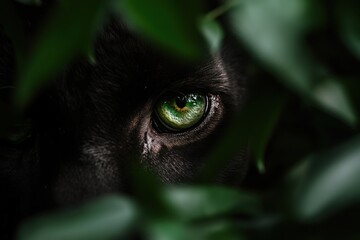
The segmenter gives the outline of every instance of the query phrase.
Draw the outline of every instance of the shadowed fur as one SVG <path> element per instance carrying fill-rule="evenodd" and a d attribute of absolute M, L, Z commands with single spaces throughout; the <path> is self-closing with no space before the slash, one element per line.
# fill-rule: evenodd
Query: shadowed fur
<path fill-rule="evenodd" d="M 119 22 L 112 20 L 99 35 L 95 45 L 95 63 L 80 59 L 61 74 L 43 91 L 32 104 L 27 113 L 27 118 L 32 122 L 32 133 L 25 140 L 15 144 L 3 139 L 0 143 L 0 177 L 2 197 L 1 210 L 1 224 L 3 229 L 12 229 L 20 219 L 37 212 L 63 205 L 77 203 L 107 193 L 128 191 L 128 166 L 130 162 L 136 161 L 159 177 L 163 182 L 172 183 L 191 182 L 196 174 L 203 166 L 210 152 L 220 139 L 232 117 L 241 110 L 245 95 L 245 84 L 242 76 L 239 54 L 232 43 L 230 35 L 226 37 L 221 51 L 216 56 L 210 56 L 203 62 L 189 66 L 159 52 L 150 45 L 130 32 Z M 154 124 L 154 107 L 161 97 L 172 92 L 192 92 L 200 92 L 209 97 L 209 110 L 200 123 L 187 131 L 176 133 L 159 131 Z M 9 104 L 8 95 L 15 83 L 15 61 L 13 45 L 5 35 L 0 34 L 0 93 L 3 104 Z M 240 152 L 233 160 L 228 170 L 219 178 L 219 182 L 229 183 L 232 174 L 244 174 L 246 167 L 246 160 Z M 36 23 L 30 26 L 36 28 Z"/>

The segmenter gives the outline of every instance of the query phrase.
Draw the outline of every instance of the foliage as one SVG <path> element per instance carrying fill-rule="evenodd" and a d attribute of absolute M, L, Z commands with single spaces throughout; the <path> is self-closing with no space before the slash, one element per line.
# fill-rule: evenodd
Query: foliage
<path fill-rule="evenodd" d="M 138 232 L 150 239 L 246 239 L 354 239 L 360 236 L 355 223 L 359 213 L 360 189 L 360 146 L 358 120 L 360 108 L 359 83 L 360 24 L 357 11 L 359 3 L 354 0 L 311 1 L 297 0 L 247 0 L 223 1 L 223 5 L 207 13 L 201 11 L 201 1 L 156 1 L 134 0 L 82 1 L 62 0 L 50 16 L 49 20 L 37 37 L 37 44 L 26 58 L 21 51 L 20 28 L 16 27 L 19 20 L 13 15 L 2 12 L 0 21 L 17 48 L 19 78 L 15 101 L 21 109 L 39 92 L 49 79 L 80 55 L 91 56 L 91 47 L 95 36 L 110 14 L 118 14 L 132 26 L 133 30 L 170 54 L 193 61 L 203 56 L 207 44 L 214 53 L 220 47 L 224 32 L 219 23 L 219 19 L 227 18 L 235 35 L 248 56 L 249 63 L 247 70 L 250 89 L 254 89 L 243 112 L 232 125 L 221 143 L 213 152 L 209 160 L 209 165 L 199 177 L 200 185 L 174 187 L 164 186 L 150 178 L 143 182 L 139 177 L 133 180 L 149 184 L 138 189 L 138 195 L 129 200 L 121 195 L 100 199 L 81 208 L 42 217 L 24 224 L 19 231 L 19 240 L 57 239 L 109 239 L 124 237 L 131 233 Z M 254 173 L 248 184 L 249 188 L 241 190 L 210 185 L 217 171 L 236 150 L 239 143 L 248 142 L 258 168 L 262 174 Z M 148 203 L 140 198 L 148 188 L 157 196 Z M 11 13 L 10 1 L 3 1 L 0 6 Z M 38 1 L 22 1 L 27 4 L 42 4 Z M 2 116 L 6 116 L 10 109 L 1 109 Z"/>

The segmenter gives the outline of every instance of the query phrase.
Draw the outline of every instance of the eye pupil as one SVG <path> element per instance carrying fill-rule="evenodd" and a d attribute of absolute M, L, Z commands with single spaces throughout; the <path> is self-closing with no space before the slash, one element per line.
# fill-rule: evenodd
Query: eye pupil
<path fill-rule="evenodd" d="M 176 105 L 180 108 L 184 108 L 186 106 L 187 100 L 185 96 L 177 96 L 175 100 Z"/>

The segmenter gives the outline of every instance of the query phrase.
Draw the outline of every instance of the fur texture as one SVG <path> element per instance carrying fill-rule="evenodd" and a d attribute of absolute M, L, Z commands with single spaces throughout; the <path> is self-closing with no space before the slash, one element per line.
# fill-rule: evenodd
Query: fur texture
<path fill-rule="evenodd" d="M 204 163 L 212 148 L 218 142 L 232 117 L 241 110 L 246 90 L 238 54 L 230 36 L 226 37 L 222 51 L 195 66 L 188 66 L 160 53 L 130 32 L 120 22 L 112 21 L 100 33 L 95 46 L 96 63 L 92 64 L 82 59 L 71 66 L 45 89 L 31 106 L 26 117 L 31 123 L 31 134 L 25 137 L 22 141 L 15 143 L 2 139 L 0 145 L 1 220 L 2 232 L 13 229 L 20 220 L 37 212 L 64 205 L 77 203 L 106 193 L 127 191 L 128 181 L 127 165 L 131 162 L 136 161 L 155 174 L 164 182 L 173 183 L 190 182 Z M 160 132 L 154 125 L 154 106 L 163 95 L 175 91 L 195 91 L 205 93 L 209 99 L 209 109 L 207 114 L 197 126 L 187 131 L 179 133 Z M 0 98 L 3 104 L 9 104 L 8 96 L 14 87 L 15 70 L 14 50 L 11 41 L 2 33 L 0 39 Z M 227 182 L 231 173 L 245 172 L 247 159 L 240 154 L 234 158 L 230 171 L 224 173 L 218 181 Z M 29 17 L 25 19 L 29 26 L 29 39 L 39 17 Z"/>

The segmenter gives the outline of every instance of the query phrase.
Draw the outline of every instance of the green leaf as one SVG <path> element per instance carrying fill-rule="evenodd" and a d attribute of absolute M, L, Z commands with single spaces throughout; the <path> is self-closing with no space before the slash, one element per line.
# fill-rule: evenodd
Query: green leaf
<path fill-rule="evenodd" d="M 218 52 L 220 48 L 223 37 L 223 31 L 221 27 L 218 22 L 215 21 L 215 20 L 208 17 L 204 17 L 200 22 L 200 29 L 209 46 L 209 48 L 212 54 L 214 54 Z"/>
<path fill-rule="evenodd" d="M 299 43 L 301 37 L 308 24 L 306 20 L 307 6 L 308 1 L 296 0 L 239 0 L 239 6 L 233 10 L 231 17 L 231 21 L 236 33 L 257 57 L 270 67 L 281 76 L 285 84 L 301 92 L 308 91 L 312 83 L 312 78 L 310 69 L 306 69 L 309 65 L 308 58 Z"/>
<path fill-rule="evenodd" d="M 319 155 L 307 160 L 306 165 L 302 164 L 297 172 L 297 184 L 293 196 L 292 206 L 296 217 L 303 220 L 318 220 L 329 216 L 347 207 L 354 206 L 360 202 L 360 138 L 359 136 L 354 139 L 326 153 Z"/>
<path fill-rule="evenodd" d="M 129 187 L 131 192 L 136 198 L 139 205 L 144 213 L 153 216 L 161 216 L 161 217 L 169 215 L 169 210 L 162 197 L 162 193 L 164 185 L 160 180 L 158 176 L 155 176 L 153 172 L 141 165 L 137 157 L 131 156 L 129 161 L 128 172 L 130 179 L 130 185 Z"/>
<path fill-rule="evenodd" d="M 264 157 L 266 148 L 271 137 L 274 129 L 280 117 L 280 115 L 286 102 L 285 98 L 277 96 L 278 97 L 267 98 L 263 96 L 263 101 L 261 97 L 255 102 L 252 108 L 257 109 L 258 113 L 253 113 L 253 118 L 258 118 L 255 126 L 253 123 L 253 132 L 250 134 L 249 132 L 249 146 L 253 155 L 255 159 L 257 168 L 260 173 L 265 173 L 265 168 Z"/>
<path fill-rule="evenodd" d="M 167 219 L 163 220 L 153 220 L 151 224 L 148 226 L 147 231 L 147 236 L 148 236 L 150 240 L 185 240 L 183 239 L 192 240 L 197 240 L 197 238 L 196 237 L 186 225 L 185 223 L 175 221 Z"/>
<path fill-rule="evenodd" d="M 84 205 L 76 209 L 66 210 L 55 214 L 37 218 L 30 221 L 21 226 L 17 239 L 22 240 L 73 240 L 95 240 L 118 239 L 126 236 L 126 235 L 136 221 L 137 217 L 137 212 L 135 206 L 128 200 L 124 198 L 115 196 L 109 196 Z"/>
<path fill-rule="evenodd" d="M 348 122 L 349 124 L 354 125 L 357 123 L 357 116 L 353 106 L 349 98 L 349 94 L 345 90 L 344 86 L 340 84 L 340 82 L 330 78 L 326 80 L 320 82 L 315 86 L 313 91 L 312 91 L 315 101 L 322 106 L 322 107 L 335 115 L 340 117 Z"/>
<path fill-rule="evenodd" d="M 214 182 L 217 178 L 217 176 L 231 160 L 235 154 L 239 154 L 243 153 L 245 160 L 248 156 L 248 150 L 250 150 L 254 156 L 258 167 L 261 172 L 265 171 L 263 157 L 269 139 L 275 126 L 281 111 L 287 100 L 283 93 L 273 88 L 265 82 L 266 83 L 261 84 L 266 86 L 265 90 L 263 85 L 256 87 L 256 92 L 248 101 L 239 115 L 226 131 L 223 138 L 211 152 L 204 168 L 199 177 L 200 182 Z"/>
<path fill-rule="evenodd" d="M 27 64 L 21 68 L 20 77 L 18 84 L 16 95 L 16 101 L 19 107 L 24 107 L 27 103 L 46 83 L 69 63 L 75 57 L 81 54 L 86 55 L 91 47 L 96 33 L 104 19 L 107 1 L 97 0 L 83 0 L 77 1 L 67 0 L 59 1 L 59 6 L 55 10 L 47 22 L 38 38 L 33 50 L 28 59 Z"/>
<path fill-rule="evenodd" d="M 324 85 L 319 73 L 322 69 L 318 63 L 314 61 L 302 42 L 307 29 L 314 24 L 309 17 L 317 13 L 310 10 L 316 9 L 311 1 L 295 0 L 238 0 L 238 7 L 236 7 L 231 15 L 231 21 L 237 34 L 253 53 L 260 60 L 275 73 L 282 82 L 296 92 L 302 97 L 307 99 L 350 124 L 354 125 L 357 120 L 355 112 L 348 99 L 347 95 L 341 88 L 340 83 L 335 83 L 333 79 L 331 84 Z M 333 94 L 331 102 L 327 97 Z M 326 86 L 326 96 L 323 94 Z"/>
<path fill-rule="evenodd" d="M 202 37 L 198 28 L 198 19 L 202 13 L 199 0 L 192 1 L 170 0 L 155 0 L 151 1 L 143 0 L 116 0 L 114 7 L 117 11 L 129 24 L 133 28 L 142 35 L 151 40 L 161 48 L 181 58 L 193 60 L 199 60 L 204 54 L 204 42 Z"/>
<path fill-rule="evenodd" d="M 169 219 L 162 219 L 160 220 L 154 220 L 148 228 L 148 234 L 151 240 L 211 240 L 215 240 L 219 239 L 224 240 L 236 240 L 247 239 L 240 234 L 232 223 L 228 221 L 221 220 L 212 222 L 208 222 L 205 224 L 185 224 L 184 222 L 176 221 Z"/>
<path fill-rule="evenodd" d="M 356 55 L 360 59 L 360 25 L 359 27 L 360 17 L 358 10 L 360 6 L 359 2 L 355 0 L 349 0 L 347 1 L 337 0 L 335 9 L 337 13 L 338 24 L 340 35 L 351 51 L 352 50 Z"/>
<path fill-rule="evenodd" d="M 259 199 L 255 195 L 240 192 L 236 190 L 223 187 L 210 186 L 208 187 L 187 187 L 176 187 L 165 190 L 164 195 L 165 200 L 171 208 L 176 216 L 181 219 L 188 220 L 206 218 L 227 214 L 241 213 L 246 214 L 254 214 L 259 211 L 260 207 Z"/>
<path fill-rule="evenodd" d="M 219 240 L 217 239 L 226 240 L 242 240 L 247 239 L 244 235 L 239 232 L 238 226 L 235 225 L 233 221 L 217 219 L 217 221 L 212 222 L 208 222 L 202 225 L 194 227 L 194 235 L 198 237 L 195 239 L 212 240 Z"/>

